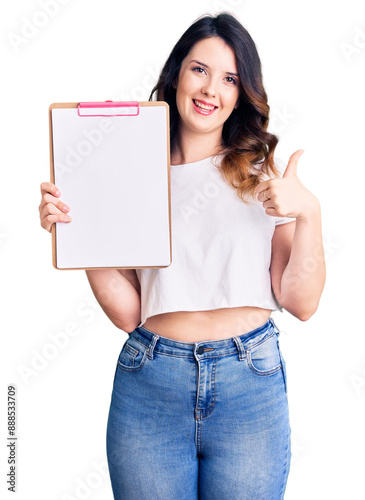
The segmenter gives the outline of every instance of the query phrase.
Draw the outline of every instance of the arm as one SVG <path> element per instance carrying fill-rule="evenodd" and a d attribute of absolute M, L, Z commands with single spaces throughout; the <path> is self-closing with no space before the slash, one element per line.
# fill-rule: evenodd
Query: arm
<path fill-rule="evenodd" d="M 105 270 L 86 270 L 87 277 L 93 292 L 102 309 L 115 326 L 127 332 L 132 332 L 141 321 L 141 307 L 139 282 L 134 269 L 109 269 Z"/>
<path fill-rule="evenodd" d="M 102 308 L 111 321 L 119 328 L 127 332 L 133 331 L 140 322 L 141 318 L 140 286 L 135 269 L 114 269 L 96 270 L 86 270 L 86 274 L 94 295 Z M 59 199 L 60 195 L 58 187 L 48 181 L 41 184 L 42 199 L 39 207 L 41 226 L 50 232 L 54 222 L 70 222 L 71 218 L 67 219 L 66 213 L 70 209 Z"/>
<path fill-rule="evenodd" d="M 317 199 L 311 209 L 304 215 L 289 223 L 280 225 L 276 227 L 272 241 L 272 258 L 270 268 L 273 290 L 281 306 L 302 321 L 308 320 L 317 309 L 324 286 L 326 275 L 325 261 L 322 238 L 321 213 L 319 203 Z"/>

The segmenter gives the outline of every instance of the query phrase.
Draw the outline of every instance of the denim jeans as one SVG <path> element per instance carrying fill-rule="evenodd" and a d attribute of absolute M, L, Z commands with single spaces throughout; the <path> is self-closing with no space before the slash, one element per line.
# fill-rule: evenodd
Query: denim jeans
<path fill-rule="evenodd" d="M 130 333 L 120 352 L 115 373 L 107 426 L 106 446 L 110 477 L 115 500 L 283 500 L 289 471 L 291 455 L 291 432 L 288 407 L 286 365 L 279 346 L 279 331 L 273 319 L 269 319 L 263 326 L 242 335 L 220 340 L 210 340 L 193 343 L 177 341 L 160 336 L 141 326 Z"/>

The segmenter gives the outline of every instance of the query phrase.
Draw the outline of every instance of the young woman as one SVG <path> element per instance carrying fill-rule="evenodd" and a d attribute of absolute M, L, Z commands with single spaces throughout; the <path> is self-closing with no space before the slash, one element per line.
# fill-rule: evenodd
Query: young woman
<path fill-rule="evenodd" d="M 184 33 L 173 49 L 150 96 L 167 101 L 170 107 L 171 161 L 172 263 L 168 268 L 91 270 L 85 271 L 92 289 L 102 308 L 114 324 L 128 333 L 116 366 L 107 430 L 107 455 L 114 497 L 118 500 L 210 500 L 221 499 L 277 500 L 284 497 L 291 458 L 286 366 L 278 342 L 280 331 L 271 316 L 271 311 L 285 309 L 300 320 L 308 320 L 316 312 L 325 281 L 325 273 L 319 200 L 297 179 L 297 164 L 301 150 L 292 155 L 286 167 L 273 155 L 278 139 L 268 132 L 269 108 L 262 80 L 260 60 L 252 38 L 235 17 L 225 14 L 201 17 Z M 69 222 L 56 185 L 47 182 L 41 184 L 42 200 L 39 208 L 42 227 L 50 231 L 53 222 Z M 106 302 L 105 288 L 113 291 Z"/>

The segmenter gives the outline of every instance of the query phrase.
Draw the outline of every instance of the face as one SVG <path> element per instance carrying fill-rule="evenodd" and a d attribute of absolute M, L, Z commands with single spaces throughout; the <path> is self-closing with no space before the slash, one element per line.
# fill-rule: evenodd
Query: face
<path fill-rule="evenodd" d="M 177 107 L 180 115 L 180 132 L 182 127 L 188 128 L 190 132 L 203 133 L 213 132 L 221 135 L 224 123 L 237 106 L 240 92 L 239 79 L 234 51 L 220 38 L 212 37 L 197 42 L 183 61 L 177 81 L 173 87 L 177 89 L 176 98 Z"/>

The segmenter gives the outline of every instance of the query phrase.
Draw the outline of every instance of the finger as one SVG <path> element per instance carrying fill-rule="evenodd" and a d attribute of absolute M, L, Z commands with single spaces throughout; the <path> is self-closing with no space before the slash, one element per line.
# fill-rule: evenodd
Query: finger
<path fill-rule="evenodd" d="M 66 223 L 72 221 L 72 217 L 62 213 L 63 212 L 54 213 L 57 209 L 53 204 L 49 204 L 49 206 L 46 206 L 44 210 L 41 214 L 41 226 L 48 231 L 51 232 L 51 227 L 53 223 L 58 222 L 62 222 Z"/>
<path fill-rule="evenodd" d="M 269 199 L 270 200 L 265 200 L 262 205 L 265 210 L 270 209 L 275 210 L 275 202 L 274 204 L 273 200 Z"/>
<path fill-rule="evenodd" d="M 265 211 L 267 215 L 274 216 L 274 217 L 278 215 L 276 215 L 275 207 L 265 207 Z"/>
<path fill-rule="evenodd" d="M 58 197 L 61 195 L 61 194 L 57 186 L 54 184 L 50 182 L 44 182 L 40 185 L 42 197 L 45 193 L 50 192 L 53 196 Z"/>
<path fill-rule="evenodd" d="M 289 161 L 284 173 L 283 172 L 283 177 L 294 176 L 298 175 L 297 174 L 297 167 L 298 161 L 300 157 L 304 152 L 304 150 L 298 150 L 290 156 Z"/>
<path fill-rule="evenodd" d="M 41 225 L 46 230 L 50 231 L 50 226 L 55 222 L 70 222 L 73 218 L 64 213 L 60 210 L 51 202 L 46 204 L 40 209 L 40 213 Z M 46 194 L 45 197 L 49 196 L 52 198 L 50 194 Z"/>
<path fill-rule="evenodd" d="M 41 224 L 42 228 L 46 229 L 47 231 L 51 233 L 52 231 L 52 227 L 54 223 L 58 223 L 63 222 L 67 223 L 71 222 L 71 220 L 65 221 L 60 221 L 58 220 L 59 216 L 55 215 L 48 215 L 43 219 L 41 220 Z"/>
<path fill-rule="evenodd" d="M 260 198 L 259 199 L 260 194 L 267 190 L 270 186 L 269 181 L 262 181 L 264 182 L 260 182 L 256 187 L 254 191 L 254 195 L 256 196 L 256 199 L 260 200 L 260 201 L 265 198 L 262 194 Z"/>
<path fill-rule="evenodd" d="M 48 215 L 58 215 L 60 216 L 60 220 L 67 220 L 67 217 L 69 217 L 69 215 L 60 210 L 57 206 L 56 206 L 51 202 L 49 202 L 44 205 L 42 209 L 40 209 L 40 217 L 42 218 Z"/>
<path fill-rule="evenodd" d="M 40 212 L 42 211 L 45 206 L 46 205 L 50 203 L 54 205 L 61 212 L 67 213 L 70 209 L 63 201 L 59 199 L 54 197 L 53 195 L 48 192 L 45 192 L 42 197 L 39 207 Z"/>
<path fill-rule="evenodd" d="M 269 190 L 268 189 L 264 189 L 264 190 L 257 194 L 257 200 L 261 202 L 265 202 L 269 200 L 270 198 Z"/>

